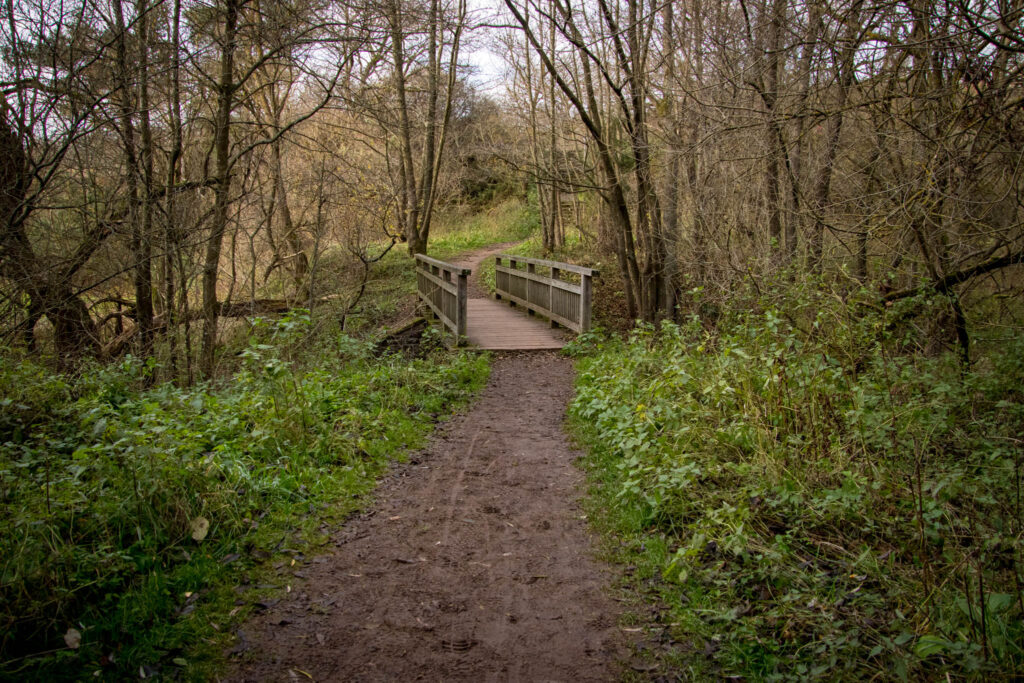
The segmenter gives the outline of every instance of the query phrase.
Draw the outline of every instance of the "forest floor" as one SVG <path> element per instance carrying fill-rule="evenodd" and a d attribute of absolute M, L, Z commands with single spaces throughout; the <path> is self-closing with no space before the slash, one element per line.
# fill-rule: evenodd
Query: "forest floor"
<path fill-rule="evenodd" d="M 578 455 L 569 444 L 562 426 L 573 391 L 572 361 L 550 351 L 496 355 L 488 384 L 470 410 L 439 428 L 428 446 L 398 467 L 380 485 L 373 509 L 349 521 L 336 533 L 331 553 L 281 570 L 293 573 L 290 589 L 279 601 L 272 601 L 240 631 L 231 681 L 295 680 L 616 680 L 629 649 L 618 623 L 620 608 L 608 593 L 612 573 L 593 558 L 587 522 L 578 504 L 584 475 L 573 465 Z M 499 250 L 487 249 L 460 261 L 473 266 Z M 484 286 L 475 282 L 470 296 L 487 296 Z"/>

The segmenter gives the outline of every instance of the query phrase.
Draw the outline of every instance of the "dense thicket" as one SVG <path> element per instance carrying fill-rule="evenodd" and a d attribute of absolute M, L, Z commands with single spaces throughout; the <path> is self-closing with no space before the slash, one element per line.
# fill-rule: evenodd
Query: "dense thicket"
<path fill-rule="evenodd" d="M 158 354 L 167 376 L 190 379 L 213 373 L 220 317 L 285 310 L 292 305 L 309 305 L 342 292 L 320 291 L 318 274 L 326 256 L 359 268 L 389 244 L 405 240 L 413 253 L 426 249 L 434 206 L 461 197 L 458 174 L 442 170 L 461 142 L 473 140 L 474 96 L 464 82 L 458 56 L 467 18 L 464 4 L 441 2 L 260 2 L 256 0 L 83 2 L 12 2 L 4 5 L 0 42 L 0 200 L 0 282 L 3 343 L 54 351 L 58 357 Z"/>
<path fill-rule="evenodd" d="M 220 315 L 241 311 L 228 300 L 318 302 L 318 265 L 334 246 L 356 264 L 371 258 L 367 245 L 404 240 L 412 253 L 426 249 L 435 206 L 478 184 L 503 182 L 489 161 L 495 150 L 536 182 L 546 248 L 556 248 L 574 226 L 599 239 L 617 259 L 629 319 L 676 316 L 681 292 L 703 286 L 722 301 L 738 279 L 765 276 L 783 266 L 871 284 L 887 303 L 929 286 L 948 296 L 948 314 L 939 327 L 969 361 L 970 330 L 962 299 L 1014 291 L 1012 277 L 1021 259 L 1021 153 L 1024 130 L 1020 8 L 1011 3 L 925 1 L 824 3 L 799 0 L 633 3 L 506 2 L 502 11 L 512 27 L 495 37 L 509 64 L 503 111 L 474 95 L 464 79 L 464 46 L 471 26 L 464 3 L 407 1 L 262 4 L 253 0 L 200 3 L 139 0 L 128 3 L 9 3 L 3 24 L 2 193 L 4 332 L 8 343 L 51 342 L 59 355 L 160 351 L 173 375 L 212 372 Z"/>
<path fill-rule="evenodd" d="M 690 3 L 530 1 L 506 0 L 507 14 L 517 29 L 504 37 L 510 60 L 511 94 L 533 145 L 521 160 L 537 173 L 548 242 L 556 245 L 565 210 L 588 190 L 600 196 L 601 238 L 618 259 L 630 315 L 650 321 L 674 315 L 682 291 L 702 286 L 723 302 L 737 280 L 762 277 L 783 266 L 874 286 L 886 303 L 908 296 L 925 284 L 948 297 L 947 335 L 959 343 L 966 360 L 970 340 L 961 299 L 974 293 L 1018 293 L 1013 266 L 1022 259 L 1021 161 L 1024 148 L 1024 44 L 1021 40 L 1021 7 L 1016 3 L 923 1 L 705 0 Z"/>

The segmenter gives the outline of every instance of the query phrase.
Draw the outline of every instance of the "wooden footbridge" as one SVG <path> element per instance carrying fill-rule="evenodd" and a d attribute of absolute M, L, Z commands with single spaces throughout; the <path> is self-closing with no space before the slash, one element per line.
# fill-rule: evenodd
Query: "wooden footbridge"
<path fill-rule="evenodd" d="M 417 288 L 422 301 L 451 334 L 456 345 L 468 344 L 482 349 L 509 350 L 560 349 L 568 339 L 558 328 L 563 327 L 578 333 L 589 330 L 591 325 L 592 281 L 598 274 L 597 270 L 565 263 L 500 254 L 495 256 L 495 299 L 487 298 L 480 287 L 470 291 L 469 281 L 473 268 L 444 262 L 422 255 L 416 257 Z M 540 321 L 537 316 L 547 318 L 547 323 Z"/>

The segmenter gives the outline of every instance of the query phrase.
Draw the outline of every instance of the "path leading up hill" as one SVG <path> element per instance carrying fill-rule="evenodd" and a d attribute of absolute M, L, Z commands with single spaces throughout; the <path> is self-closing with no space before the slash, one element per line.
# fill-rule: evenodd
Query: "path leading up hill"
<path fill-rule="evenodd" d="M 582 478 L 561 426 L 572 391 L 572 363 L 552 352 L 528 352 L 496 357 L 489 383 L 470 411 L 439 428 L 429 446 L 395 471 L 379 490 L 377 505 L 364 516 L 350 521 L 337 535 L 333 552 L 301 568 L 301 584 L 246 626 L 232 680 L 403 681 L 597 681 L 618 679 L 617 662 L 625 653 L 617 623 L 617 606 L 603 590 L 610 577 L 591 557 L 587 526 L 576 503 Z"/>

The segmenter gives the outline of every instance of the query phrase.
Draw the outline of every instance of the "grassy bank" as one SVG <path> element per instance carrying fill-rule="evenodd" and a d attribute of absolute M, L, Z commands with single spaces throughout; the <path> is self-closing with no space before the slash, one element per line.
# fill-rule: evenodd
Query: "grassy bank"
<path fill-rule="evenodd" d="M 590 453 L 585 462 L 592 482 L 591 515 L 608 539 L 608 553 L 625 567 L 624 588 L 639 600 L 631 619 L 646 634 L 640 645 L 665 671 L 684 678 L 734 676 L 757 680 L 808 678 L 858 680 L 1010 677 L 1024 671 L 1021 580 L 1021 463 L 1024 458 L 1024 336 L 976 346 L 974 368 L 964 372 L 951 352 L 928 355 L 910 347 L 914 334 L 897 310 L 852 309 L 834 297 L 792 289 L 773 299 L 745 300 L 708 330 L 698 322 L 641 329 L 624 338 L 589 335 L 574 345 L 579 358 L 578 395 L 570 411 L 575 431 Z M 903 305 L 930 307 L 940 315 L 942 301 L 917 300 Z"/>

